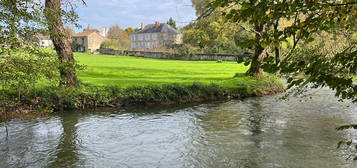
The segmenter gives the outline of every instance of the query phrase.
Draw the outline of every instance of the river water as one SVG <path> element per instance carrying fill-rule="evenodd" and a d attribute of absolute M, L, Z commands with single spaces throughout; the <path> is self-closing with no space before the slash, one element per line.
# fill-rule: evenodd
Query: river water
<path fill-rule="evenodd" d="M 123 110 L 102 110 L 95 112 L 74 112 L 43 118 L 28 120 L 14 120 L 7 122 L 9 134 L 7 138 L 4 123 L 0 127 L 0 168 L 43 167 L 124 167 L 142 168 L 160 167 L 164 168 L 175 167 L 192 167 L 213 168 L 228 167 L 237 168 L 241 167 L 254 168 L 339 168 L 357 168 L 357 163 L 346 159 L 350 153 L 348 149 L 336 149 L 336 145 L 339 140 L 346 138 L 357 139 L 357 133 L 352 131 L 336 132 L 335 127 L 346 124 L 357 123 L 357 106 L 348 102 L 338 102 L 331 92 L 326 89 L 312 91 L 310 97 L 302 99 L 294 98 L 284 101 L 279 99 L 280 95 L 257 98 L 250 98 L 242 101 L 238 100 L 177 107 L 136 108 Z"/>

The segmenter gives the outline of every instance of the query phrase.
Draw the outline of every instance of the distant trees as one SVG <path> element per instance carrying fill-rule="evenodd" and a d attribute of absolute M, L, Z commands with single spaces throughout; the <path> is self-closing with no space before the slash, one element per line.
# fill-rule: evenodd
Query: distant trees
<path fill-rule="evenodd" d="M 102 45 L 103 48 L 108 48 L 125 50 L 130 48 L 130 35 L 131 33 L 136 31 L 136 29 L 132 28 L 128 28 L 124 30 L 117 25 L 114 26 L 110 27 L 108 33 L 108 37 L 110 40 L 106 42 L 105 41 Z"/>
<path fill-rule="evenodd" d="M 139 30 L 136 28 L 129 27 L 124 30 L 124 31 L 128 33 L 129 35 L 134 32 L 137 32 Z"/>
<path fill-rule="evenodd" d="M 199 20 L 186 26 L 182 29 L 183 37 L 183 43 L 197 48 L 199 52 L 206 53 L 223 53 L 238 54 L 244 52 L 239 45 L 239 41 L 247 35 L 247 34 L 239 28 L 239 25 L 230 23 L 225 21 L 221 16 L 217 15 L 212 15 L 212 16 L 205 18 Z"/>
<path fill-rule="evenodd" d="M 170 18 L 167 22 L 167 24 L 174 28 L 175 29 L 177 29 L 176 21 L 171 17 Z"/>
<path fill-rule="evenodd" d="M 218 12 L 214 12 L 209 16 L 203 17 L 196 21 L 182 28 L 183 40 L 183 44 L 190 45 L 185 48 L 192 48 L 194 51 L 202 53 L 222 53 L 239 54 L 245 52 L 239 45 L 243 38 L 246 38 L 249 34 L 241 30 L 240 24 L 229 22 Z M 199 18 L 208 8 L 207 6 L 210 1 L 208 0 L 192 0 L 193 5 L 196 10 L 196 14 Z"/>
<path fill-rule="evenodd" d="M 110 27 L 108 31 L 107 37 L 111 39 L 118 39 L 121 34 L 122 36 L 123 30 L 117 25 Z"/>

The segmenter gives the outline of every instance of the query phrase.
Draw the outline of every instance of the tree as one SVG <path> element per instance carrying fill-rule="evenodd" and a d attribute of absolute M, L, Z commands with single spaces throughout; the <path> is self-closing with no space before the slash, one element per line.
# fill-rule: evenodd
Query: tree
<path fill-rule="evenodd" d="M 41 79 L 53 80 L 56 73 L 57 62 L 53 54 L 44 51 L 40 49 L 37 36 L 46 32 L 41 24 L 42 18 L 42 4 L 37 1 L 26 0 L 28 1 L 0 0 L 0 71 L 0 114 L 6 114 L 9 110 L 19 105 L 20 102 L 23 95 L 30 92 L 35 86 L 36 83 Z"/>
<path fill-rule="evenodd" d="M 115 39 L 119 38 L 120 34 L 124 31 L 117 25 L 113 26 L 109 28 L 107 37 L 111 39 Z"/>
<path fill-rule="evenodd" d="M 339 23 L 345 23 L 344 28 L 352 27 L 356 13 L 356 9 L 355 6 L 357 2 L 349 0 L 342 0 L 338 1 L 326 0 L 300 1 L 290 0 L 275 0 L 271 1 L 263 0 L 235 0 L 231 1 L 221 0 L 214 0 L 209 6 L 213 9 L 224 9 L 223 16 L 234 22 L 248 23 L 250 27 L 245 27 L 246 30 L 254 34 L 254 38 L 248 39 L 244 42 L 244 46 L 254 48 L 254 54 L 250 61 L 251 66 L 247 73 L 249 75 L 256 75 L 261 73 L 262 66 L 270 48 L 274 48 L 275 52 L 276 62 L 280 62 L 280 57 L 279 48 L 282 44 L 292 40 L 293 44 L 290 51 L 294 51 L 298 45 L 298 43 L 304 40 L 308 41 L 311 40 L 311 35 L 319 31 L 325 31 L 330 29 L 339 24 L 340 26 L 344 25 Z M 287 21 L 292 23 L 284 26 L 281 26 L 280 22 Z"/>
<path fill-rule="evenodd" d="M 19 91 L 19 95 L 22 90 L 27 89 L 35 83 L 39 79 L 49 77 L 54 75 L 52 69 L 56 67 L 56 66 L 51 54 L 43 52 L 39 49 L 39 44 L 37 39 L 37 35 L 44 32 L 44 30 L 40 23 L 41 19 L 42 4 L 34 1 L 29 0 L 25 3 L 21 1 L 3 0 L 0 3 L 0 67 L 1 71 L 0 76 L 1 89 L 9 88 Z"/>
<path fill-rule="evenodd" d="M 246 41 L 246 47 L 251 46 L 256 50 L 251 62 L 252 67 L 247 74 L 257 73 L 261 66 L 266 71 L 275 73 L 279 72 L 288 76 L 289 89 L 297 85 L 298 92 L 306 88 L 318 88 L 327 86 L 336 91 L 336 95 L 343 99 L 349 99 L 357 103 L 357 85 L 353 84 L 353 78 L 357 73 L 357 42 L 356 38 L 357 24 L 357 1 L 353 0 L 311 0 L 307 1 L 285 0 L 234 0 L 230 1 L 224 0 L 214 0 L 210 5 L 211 9 L 219 9 L 223 8 L 227 11 L 221 13 L 227 18 L 234 22 L 245 22 L 251 25 L 247 30 L 255 34 L 255 38 Z M 357 129 L 357 125 L 347 125 L 339 128 L 337 130 L 353 129 Z M 352 147 L 352 140 L 347 140 L 339 142 L 338 146 L 345 144 Z M 288 46 L 283 56 L 280 51 L 283 46 Z M 275 56 L 271 56 L 269 50 L 275 51 Z M 344 36 L 346 40 L 334 40 Z M 305 76 L 303 78 L 296 78 L 297 74 Z M 357 160 L 357 155 L 353 155 L 354 160 Z M 325 38 L 332 35 L 333 39 Z M 328 46 L 326 42 L 334 44 Z M 356 145 L 353 149 L 357 149 Z"/>
<path fill-rule="evenodd" d="M 198 16 L 202 16 L 200 15 L 204 14 L 207 9 L 207 6 L 211 0 L 191 0 L 193 6 L 196 10 L 196 15 Z"/>
<path fill-rule="evenodd" d="M 129 27 L 124 30 L 124 31 L 128 33 L 129 35 L 134 32 L 137 32 L 139 30 L 136 28 Z"/>
<path fill-rule="evenodd" d="M 71 37 L 69 37 L 63 25 L 62 17 L 63 15 L 61 0 L 45 0 L 45 15 L 47 22 L 48 28 L 50 32 L 50 37 L 54 44 L 57 55 L 60 62 L 60 66 L 59 70 L 61 79 L 60 83 L 61 85 L 70 87 L 77 86 L 79 82 L 78 81 L 76 73 L 76 63 L 73 54 Z"/>
<path fill-rule="evenodd" d="M 167 24 L 174 28 L 175 29 L 177 29 L 176 22 L 171 16 L 170 18 L 167 22 Z"/>
<path fill-rule="evenodd" d="M 132 28 L 128 28 L 125 30 L 122 29 L 117 25 L 110 27 L 108 33 L 108 37 L 110 40 L 106 42 L 105 41 L 102 45 L 103 48 L 110 48 L 114 49 L 125 50 L 130 48 L 130 33 L 136 30 Z"/>
<path fill-rule="evenodd" d="M 246 37 L 242 37 L 247 34 L 243 32 L 239 29 L 239 25 L 234 23 L 226 22 L 224 18 L 218 14 L 214 14 L 208 17 L 203 18 L 186 26 L 182 29 L 183 35 L 183 43 L 199 49 L 203 53 L 221 53 L 236 54 L 240 54 L 244 51 L 238 45 L 239 41 Z"/>

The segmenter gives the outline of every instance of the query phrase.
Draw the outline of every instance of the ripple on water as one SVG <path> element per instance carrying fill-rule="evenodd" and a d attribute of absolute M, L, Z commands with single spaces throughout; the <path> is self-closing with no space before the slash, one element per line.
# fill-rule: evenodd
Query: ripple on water
<path fill-rule="evenodd" d="M 51 118 L 22 121 L 12 121 L 8 123 L 10 134 L 8 141 L 5 136 L 0 136 L 0 167 L 164 167 L 258 167 L 266 168 L 273 167 L 317 167 L 332 168 L 339 167 L 350 168 L 355 167 L 352 162 L 346 161 L 344 155 L 349 151 L 335 148 L 337 142 L 344 138 L 357 138 L 356 132 L 336 132 L 334 128 L 357 120 L 356 106 L 348 102 L 338 102 L 331 92 L 325 89 L 311 92 L 312 99 L 305 99 L 291 98 L 287 101 L 281 101 L 278 96 L 272 96 L 220 103 L 203 104 L 194 106 L 163 108 L 139 108 L 108 112 L 101 112 L 85 114 L 77 113 L 70 113 Z M 4 127 L 0 127 L 0 135 L 4 135 L 5 131 Z"/>

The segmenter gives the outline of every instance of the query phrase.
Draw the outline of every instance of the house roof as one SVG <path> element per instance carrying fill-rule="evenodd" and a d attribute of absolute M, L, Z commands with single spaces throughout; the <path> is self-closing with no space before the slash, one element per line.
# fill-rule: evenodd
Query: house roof
<path fill-rule="evenodd" d="M 136 32 L 133 34 L 150 33 L 166 33 L 175 34 L 179 34 L 179 32 L 175 29 L 169 25 L 165 23 L 160 23 L 160 24 L 158 27 L 156 24 L 152 24 L 146 25 L 144 29 L 140 29 Z"/>
<path fill-rule="evenodd" d="M 97 33 L 100 31 L 93 29 L 89 29 L 91 30 L 85 30 L 82 32 L 74 34 L 72 37 L 86 37 L 92 34 L 93 33 Z"/>

